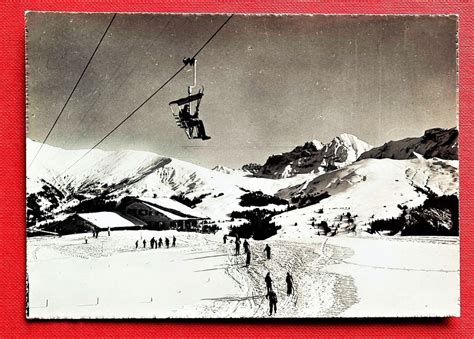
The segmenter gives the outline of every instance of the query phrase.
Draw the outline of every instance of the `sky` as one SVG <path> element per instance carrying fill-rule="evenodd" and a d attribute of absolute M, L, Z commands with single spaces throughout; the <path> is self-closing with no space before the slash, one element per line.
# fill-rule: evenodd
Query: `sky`
<path fill-rule="evenodd" d="M 350 133 L 376 147 L 390 140 L 421 135 L 427 129 L 436 127 L 449 128 L 457 126 L 457 22 L 454 16 L 271 16 L 253 16 L 235 15 L 198 56 L 198 83 L 206 88 L 200 112 L 211 140 L 188 140 L 183 131 L 176 126 L 167 103 L 187 94 L 187 87 L 192 81 L 192 71 L 183 71 L 97 148 L 107 150 L 142 150 L 176 158 L 210 168 L 220 165 L 236 168 L 251 162 L 264 163 L 270 155 L 291 150 L 296 146 L 315 139 L 326 142 L 343 133 Z M 67 149 L 89 149 L 145 100 L 182 66 L 182 59 L 193 55 L 209 38 L 227 18 L 222 15 L 118 14 L 112 24 L 46 144 Z M 31 13 L 27 14 L 27 98 L 28 138 L 42 142 L 55 120 L 111 19 L 112 14 Z"/>

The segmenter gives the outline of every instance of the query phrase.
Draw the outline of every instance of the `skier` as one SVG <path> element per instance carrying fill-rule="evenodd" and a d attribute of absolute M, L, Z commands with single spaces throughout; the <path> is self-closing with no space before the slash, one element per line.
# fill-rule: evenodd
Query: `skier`
<path fill-rule="evenodd" d="M 244 251 L 246 253 L 250 252 L 249 251 L 249 244 L 246 239 L 245 239 L 243 243 Z"/>
<path fill-rule="evenodd" d="M 246 253 L 247 254 L 246 259 L 246 266 L 247 268 L 250 264 L 251 257 L 251 253 L 250 250 L 247 250 Z"/>
<path fill-rule="evenodd" d="M 276 293 L 272 290 L 270 290 L 268 294 L 270 311 L 270 317 L 273 313 L 273 310 L 276 315 L 277 311 L 277 302 L 278 302 Z"/>
<path fill-rule="evenodd" d="M 110 225 L 108 228 L 108 236 L 112 235 L 111 234 Z"/>
<path fill-rule="evenodd" d="M 143 248 L 146 248 L 146 241 L 144 238 L 143 243 Z"/>
<path fill-rule="evenodd" d="M 235 252 L 236 250 L 236 255 L 240 255 L 240 240 L 237 238 L 235 242 L 235 247 L 236 245 Z"/>
<path fill-rule="evenodd" d="M 267 243 L 266 246 L 264 250 L 265 253 L 266 251 L 267 257 L 268 260 L 271 259 L 271 249 L 269 245 Z"/>
<path fill-rule="evenodd" d="M 227 234 L 225 234 L 223 238 L 223 243 L 226 244 L 227 238 Z"/>
<path fill-rule="evenodd" d="M 272 291 L 272 280 L 270 276 L 270 272 L 268 272 L 265 278 L 265 281 L 267 289 L 267 298 L 268 296 L 270 291 Z"/>
<path fill-rule="evenodd" d="M 199 138 L 203 140 L 207 140 L 211 138 L 211 137 L 206 135 L 204 124 L 202 120 L 198 119 L 198 114 L 197 110 L 192 116 L 190 113 L 190 104 L 187 104 L 183 106 L 183 107 L 179 112 L 179 117 L 185 122 L 188 127 L 188 128 L 192 128 L 197 127 L 198 134 L 197 138 Z"/>
<path fill-rule="evenodd" d="M 86 236 L 84 236 L 85 244 L 89 243 L 88 242 L 88 240 Z"/>
<path fill-rule="evenodd" d="M 158 246 L 160 249 L 163 243 L 162 239 L 160 236 L 158 243 Z"/>
<path fill-rule="evenodd" d="M 166 236 L 165 241 L 166 247 L 169 248 L 169 244 L 170 242 L 168 238 Z"/>
<path fill-rule="evenodd" d="M 139 241 L 138 240 L 135 242 L 136 250 L 138 247 Z"/>
<path fill-rule="evenodd" d="M 175 247 L 176 245 L 176 240 L 175 236 L 173 236 L 172 247 Z"/>
<path fill-rule="evenodd" d="M 151 248 L 153 249 L 155 244 L 155 239 L 156 238 L 152 237 L 150 243 Z"/>
<path fill-rule="evenodd" d="M 293 279 L 292 275 L 288 272 L 287 273 L 286 279 L 287 287 L 287 294 L 288 296 L 292 294 L 293 290 Z"/>

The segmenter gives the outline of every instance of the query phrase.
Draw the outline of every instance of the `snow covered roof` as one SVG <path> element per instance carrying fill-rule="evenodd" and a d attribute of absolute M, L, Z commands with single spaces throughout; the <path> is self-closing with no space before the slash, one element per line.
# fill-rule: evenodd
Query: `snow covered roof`
<path fill-rule="evenodd" d="M 145 223 L 135 218 L 126 218 L 118 213 L 112 212 L 95 212 L 91 213 L 78 213 L 78 216 L 84 219 L 98 227 L 103 228 L 124 228 L 138 226 L 144 226 Z"/>
<path fill-rule="evenodd" d="M 143 204 L 156 211 L 164 215 L 172 220 L 188 220 L 189 218 L 181 216 L 178 215 L 161 208 L 158 206 L 148 203 L 144 201 L 141 201 Z"/>
<path fill-rule="evenodd" d="M 147 202 L 153 205 L 154 208 L 159 207 L 166 209 L 170 209 L 192 217 L 199 218 L 209 218 L 199 211 L 191 208 L 175 200 L 169 198 L 161 197 L 157 198 L 143 198 L 137 199 L 143 202 Z"/>

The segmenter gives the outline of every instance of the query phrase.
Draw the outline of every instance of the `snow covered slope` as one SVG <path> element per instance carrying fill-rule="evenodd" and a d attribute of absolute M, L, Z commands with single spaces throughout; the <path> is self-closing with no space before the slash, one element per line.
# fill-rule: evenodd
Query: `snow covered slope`
<path fill-rule="evenodd" d="M 458 160 L 458 131 L 456 128 L 448 129 L 435 128 L 433 129 L 426 130 L 422 137 L 408 138 L 396 141 L 391 141 L 379 147 L 376 147 L 362 154 L 359 159 L 367 159 L 371 158 L 380 159 L 384 158 L 399 159 L 410 159 L 415 157 L 415 152 L 426 158 L 431 158 L 436 157 L 444 159 L 454 160 Z"/>
<path fill-rule="evenodd" d="M 356 226 L 362 226 L 373 220 L 399 216 L 402 211 L 400 206 L 414 207 L 422 204 L 427 197 L 426 193 L 431 192 L 440 195 L 458 194 L 458 161 L 449 160 L 416 158 L 411 160 L 369 159 L 356 162 L 344 168 L 324 174 L 307 183 L 281 190 L 278 194 L 282 198 L 300 201 L 304 198 L 321 196 L 322 200 L 315 204 L 302 208 L 283 213 L 274 217 L 274 221 L 279 225 L 290 226 L 296 223 L 300 226 L 325 221 L 330 225 L 339 223 L 342 215 L 350 213 Z"/>
<path fill-rule="evenodd" d="M 228 174 L 208 169 L 186 162 L 148 152 L 130 151 L 109 152 L 100 150 L 94 150 L 75 166 L 65 172 L 67 168 L 85 152 L 84 150 L 66 150 L 45 145 L 36 161 L 27 174 L 27 195 L 44 196 L 44 186 L 52 187 L 64 196 L 61 206 L 50 212 L 58 213 L 64 208 L 78 203 L 77 199 L 81 197 L 109 197 L 118 199 L 126 195 L 137 196 L 142 198 L 165 197 L 182 194 L 191 199 L 200 197 L 203 201 L 197 207 L 202 213 L 212 218 L 225 219 L 232 210 L 249 209 L 239 205 L 241 195 L 248 191 L 259 190 L 267 194 L 274 194 L 280 189 L 312 179 L 314 176 L 300 176 L 281 181 Z M 28 139 L 27 144 L 27 162 L 35 154 L 40 144 Z M 44 201 L 43 206 L 49 204 Z"/>
<path fill-rule="evenodd" d="M 314 140 L 296 148 L 289 152 L 271 156 L 262 167 L 257 175 L 262 177 L 279 178 L 284 178 L 303 173 L 313 173 L 320 174 L 334 169 L 341 168 L 356 161 L 361 154 L 372 148 L 372 146 L 352 135 L 348 134 L 342 134 L 326 144 L 322 144 L 320 141 Z"/>

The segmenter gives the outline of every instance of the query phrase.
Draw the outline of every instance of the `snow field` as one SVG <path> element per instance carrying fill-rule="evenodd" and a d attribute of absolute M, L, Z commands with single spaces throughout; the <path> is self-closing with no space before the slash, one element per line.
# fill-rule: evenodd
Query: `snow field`
<path fill-rule="evenodd" d="M 226 256 L 220 252 L 210 237 L 196 237 L 196 234 L 167 231 L 162 232 L 142 231 L 121 231 L 112 233 L 110 237 L 101 233 L 98 239 L 88 238 L 88 244 L 84 244 L 84 236 L 78 235 L 44 239 L 39 238 L 29 239 L 28 254 L 28 267 L 30 287 L 30 313 L 32 317 L 87 318 L 91 317 L 106 318 L 120 318 L 141 317 L 154 318 L 181 317 L 186 316 L 188 307 L 201 303 L 201 299 L 214 297 L 216 289 L 225 293 L 237 294 L 239 290 L 232 283 L 229 277 L 211 271 L 204 275 L 198 271 L 205 265 L 222 265 Z M 152 236 L 172 239 L 173 233 L 177 238 L 177 247 L 151 249 L 149 244 Z M 147 247 L 143 248 L 140 233 L 147 242 Z M 42 308 L 47 298 L 50 306 Z M 139 240 L 139 248 L 135 249 L 135 240 Z"/>
<path fill-rule="evenodd" d="M 416 237 L 405 237 L 383 238 L 331 237 L 326 243 L 349 249 L 354 253 L 347 259 L 334 258 L 335 265 L 326 268 L 327 271 L 342 274 L 350 274 L 354 281 L 360 301 L 341 313 L 340 317 L 370 317 L 376 314 L 380 317 L 405 317 L 430 316 L 437 317 L 460 316 L 460 284 L 459 237 L 424 237 L 420 239 Z"/>
<path fill-rule="evenodd" d="M 318 237 L 297 239 L 276 237 L 263 241 L 249 240 L 252 257 L 250 266 L 245 268 L 245 254 L 235 256 L 234 243 L 222 244 L 223 231 L 213 235 L 168 231 L 113 231 L 111 237 L 102 231 L 98 239 L 88 238 L 88 244 L 84 244 L 84 235 L 29 238 L 27 258 L 30 288 L 30 318 L 250 318 L 269 317 L 264 276 L 270 271 L 279 302 L 276 317 L 345 317 L 376 316 L 411 316 L 431 314 L 435 316 L 459 315 L 459 244 L 457 238 L 396 238 Z M 177 236 L 177 248 L 149 249 L 150 237 L 172 239 L 172 235 Z M 292 274 L 295 282 L 293 295 L 287 297 L 285 277 L 288 271 Z M 268 243 L 272 249 L 272 260 L 267 260 L 263 248 Z M 141 236 L 147 240 L 147 248 L 143 248 Z M 135 240 L 139 240 L 139 248 L 135 249 Z"/>

